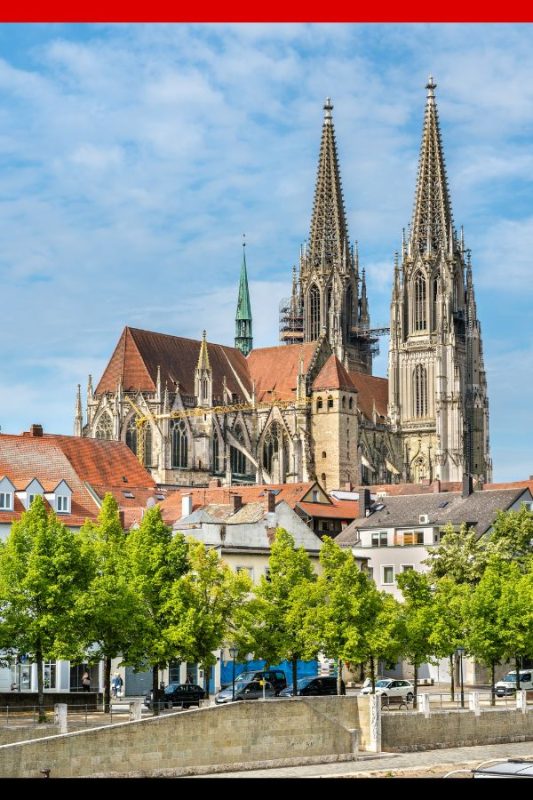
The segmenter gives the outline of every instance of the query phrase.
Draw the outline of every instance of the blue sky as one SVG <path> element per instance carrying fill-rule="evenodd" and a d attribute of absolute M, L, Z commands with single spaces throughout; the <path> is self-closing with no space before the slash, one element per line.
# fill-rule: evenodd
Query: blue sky
<path fill-rule="evenodd" d="M 467 245 L 471 248 L 489 384 L 492 452 L 495 480 L 523 479 L 533 473 L 533 346 L 531 330 L 533 239 L 533 29 L 531 25 L 148 25 L 49 25 L 0 25 L 0 271 L 3 302 L 0 331 L 4 343 L 0 387 L 0 422 L 3 432 L 18 432 L 39 421 L 48 431 L 72 433 L 75 387 L 91 372 L 97 380 L 125 324 L 197 338 L 205 326 L 209 340 L 232 343 L 242 232 L 246 233 L 256 347 L 277 343 L 278 300 L 289 291 L 291 268 L 308 233 L 325 96 L 332 96 L 350 237 L 359 241 L 361 262 L 367 269 L 372 324 L 388 324 L 393 254 L 410 219 L 428 73 L 435 76 L 455 222 L 464 225 Z M 375 373 L 386 375 L 385 339 Z"/>

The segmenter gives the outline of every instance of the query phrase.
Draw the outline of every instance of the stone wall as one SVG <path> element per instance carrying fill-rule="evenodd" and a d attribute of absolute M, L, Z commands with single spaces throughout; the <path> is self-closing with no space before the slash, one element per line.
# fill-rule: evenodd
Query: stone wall
<path fill-rule="evenodd" d="M 0 747 L 0 777 L 39 777 L 41 769 L 51 769 L 51 777 L 67 777 L 105 775 L 152 776 L 166 774 L 188 774 L 208 766 L 228 769 L 267 762 L 295 763 L 352 758 L 357 733 L 362 744 L 367 741 L 368 699 L 351 696 L 282 699 L 243 702 L 182 712 L 130 723 L 126 723 Z"/>
<path fill-rule="evenodd" d="M 533 740 L 533 709 L 524 715 L 523 711 L 499 709 L 484 709 L 477 717 L 473 711 L 445 711 L 433 712 L 426 718 L 422 713 L 402 712 L 396 711 L 382 714 L 381 720 L 382 734 L 382 750 L 394 752 L 423 750 L 495 743 Z"/>

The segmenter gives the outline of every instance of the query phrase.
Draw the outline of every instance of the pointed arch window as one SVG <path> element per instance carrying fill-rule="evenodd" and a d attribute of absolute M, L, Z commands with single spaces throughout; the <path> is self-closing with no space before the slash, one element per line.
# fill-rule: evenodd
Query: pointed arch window
<path fill-rule="evenodd" d="M 320 292 L 317 286 L 314 283 L 309 290 L 309 303 L 310 309 L 309 313 L 310 329 L 310 338 L 312 342 L 318 339 L 320 335 L 321 322 L 320 307 Z"/>
<path fill-rule="evenodd" d="M 111 416 L 105 411 L 100 417 L 97 424 L 95 432 L 95 438 L 100 439 L 111 440 L 113 437 L 113 424 Z"/>
<path fill-rule="evenodd" d="M 345 307 L 345 316 L 348 335 L 351 333 L 351 329 L 353 325 L 353 293 L 352 288 L 353 287 L 349 286 L 346 292 Z"/>
<path fill-rule="evenodd" d="M 144 465 L 147 467 L 151 467 L 153 458 L 153 441 L 152 426 L 147 423 L 144 427 Z"/>
<path fill-rule="evenodd" d="M 413 375 L 414 390 L 413 394 L 414 402 L 414 417 L 426 417 L 428 413 L 428 401 L 427 378 L 427 372 L 424 366 L 419 364 L 415 367 Z"/>
<path fill-rule="evenodd" d="M 186 468 L 188 465 L 188 438 L 186 426 L 183 420 L 174 420 L 171 425 L 171 464 L 172 468 Z"/>
<path fill-rule="evenodd" d="M 125 442 L 130 449 L 133 453 L 137 454 L 137 436 L 138 434 L 136 422 L 136 417 L 131 417 L 129 421 L 126 429 Z"/>
<path fill-rule="evenodd" d="M 439 290 L 440 276 L 440 272 L 437 271 L 433 277 L 432 286 L 432 328 L 434 331 L 437 327 L 438 315 L 438 310 L 437 303 Z"/>
<path fill-rule="evenodd" d="M 231 445 L 230 450 L 230 462 L 232 475 L 242 476 L 246 474 L 247 459 L 243 452 L 239 449 Z M 233 432 L 234 437 L 242 444 L 244 445 L 244 436 L 241 426 L 237 425 Z"/>
<path fill-rule="evenodd" d="M 414 331 L 421 331 L 426 330 L 427 325 L 426 314 L 426 299 L 427 293 L 426 278 L 422 273 L 418 272 L 414 279 Z"/>
<path fill-rule="evenodd" d="M 212 466 L 213 472 L 218 473 L 219 471 L 219 457 L 220 445 L 219 438 L 217 430 L 215 430 L 213 435 L 212 442 Z"/>
<path fill-rule="evenodd" d="M 208 396 L 210 395 L 208 393 L 209 389 L 208 384 L 208 380 L 205 376 L 202 380 L 202 400 L 208 400 Z"/>

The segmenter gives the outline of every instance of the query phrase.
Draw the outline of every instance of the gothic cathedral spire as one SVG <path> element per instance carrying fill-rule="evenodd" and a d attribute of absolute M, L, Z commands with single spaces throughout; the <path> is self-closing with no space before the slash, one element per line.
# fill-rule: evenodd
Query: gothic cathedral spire
<path fill-rule="evenodd" d="M 325 335 L 332 350 L 349 370 L 372 373 L 371 344 L 367 332 L 361 330 L 360 316 L 361 302 L 364 306 L 365 328 L 369 325 L 367 298 L 361 299 L 358 266 L 349 239 L 333 120 L 331 99 L 327 97 L 324 107 L 324 116 L 309 240 L 300 257 L 300 289 L 302 301 L 302 313 L 291 317 L 290 336 L 286 335 L 287 325 L 281 320 L 282 339 L 290 343 L 297 341 L 302 334 L 304 342 L 313 342 Z M 290 307 L 289 303 L 282 304 L 282 316 Z M 296 330 L 298 320 L 301 327 Z"/>
<path fill-rule="evenodd" d="M 247 356 L 252 349 L 253 345 L 252 322 L 252 315 L 248 284 L 245 249 L 246 244 L 243 240 L 243 251 L 239 287 L 237 307 L 235 322 L 235 347 Z"/>
<path fill-rule="evenodd" d="M 435 97 L 435 84 L 431 75 L 427 85 L 427 97 L 412 222 L 407 244 L 402 244 L 401 268 L 396 261 L 391 306 L 391 334 L 389 350 L 389 415 L 394 429 L 401 437 L 404 455 L 404 478 L 410 482 L 437 478 L 446 481 L 460 481 L 466 472 L 479 480 L 491 480 L 491 465 L 489 450 L 487 389 L 483 361 L 480 324 L 477 319 L 471 268 L 465 261 L 465 247 L 455 234 Z"/>

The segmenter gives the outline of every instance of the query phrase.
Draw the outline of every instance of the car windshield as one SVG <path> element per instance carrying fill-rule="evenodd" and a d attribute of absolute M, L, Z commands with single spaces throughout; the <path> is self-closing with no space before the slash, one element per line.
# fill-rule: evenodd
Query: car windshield
<path fill-rule="evenodd" d="M 246 683 L 250 681 L 254 678 L 255 674 L 256 673 L 250 672 L 245 672 L 237 676 L 235 680 L 235 683 L 242 682 L 246 682 Z"/>
<path fill-rule="evenodd" d="M 503 679 L 504 682 L 515 683 L 516 683 L 516 675 L 514 674 L 507 674 Z"/>
<path fill-rule="evenodd" d="M 308 685 L 311 679 L 309 678 L 302 678 L 297 681 L 297 686 L 298 688 L 302 688 Z"/>
<path fill-rule="evenodd" d="M 164 689 L 165 693 L 172 693 L 178 689 L 180 685 L 181 684 L 175 683 L 171 683 Z"/>
<path fill-rule="evenodd" d="M 390 680 L 380 680 L 376 682 L 376 687 L 379 688 L 385 688 L 389 686 L 391 682 Z"/>

